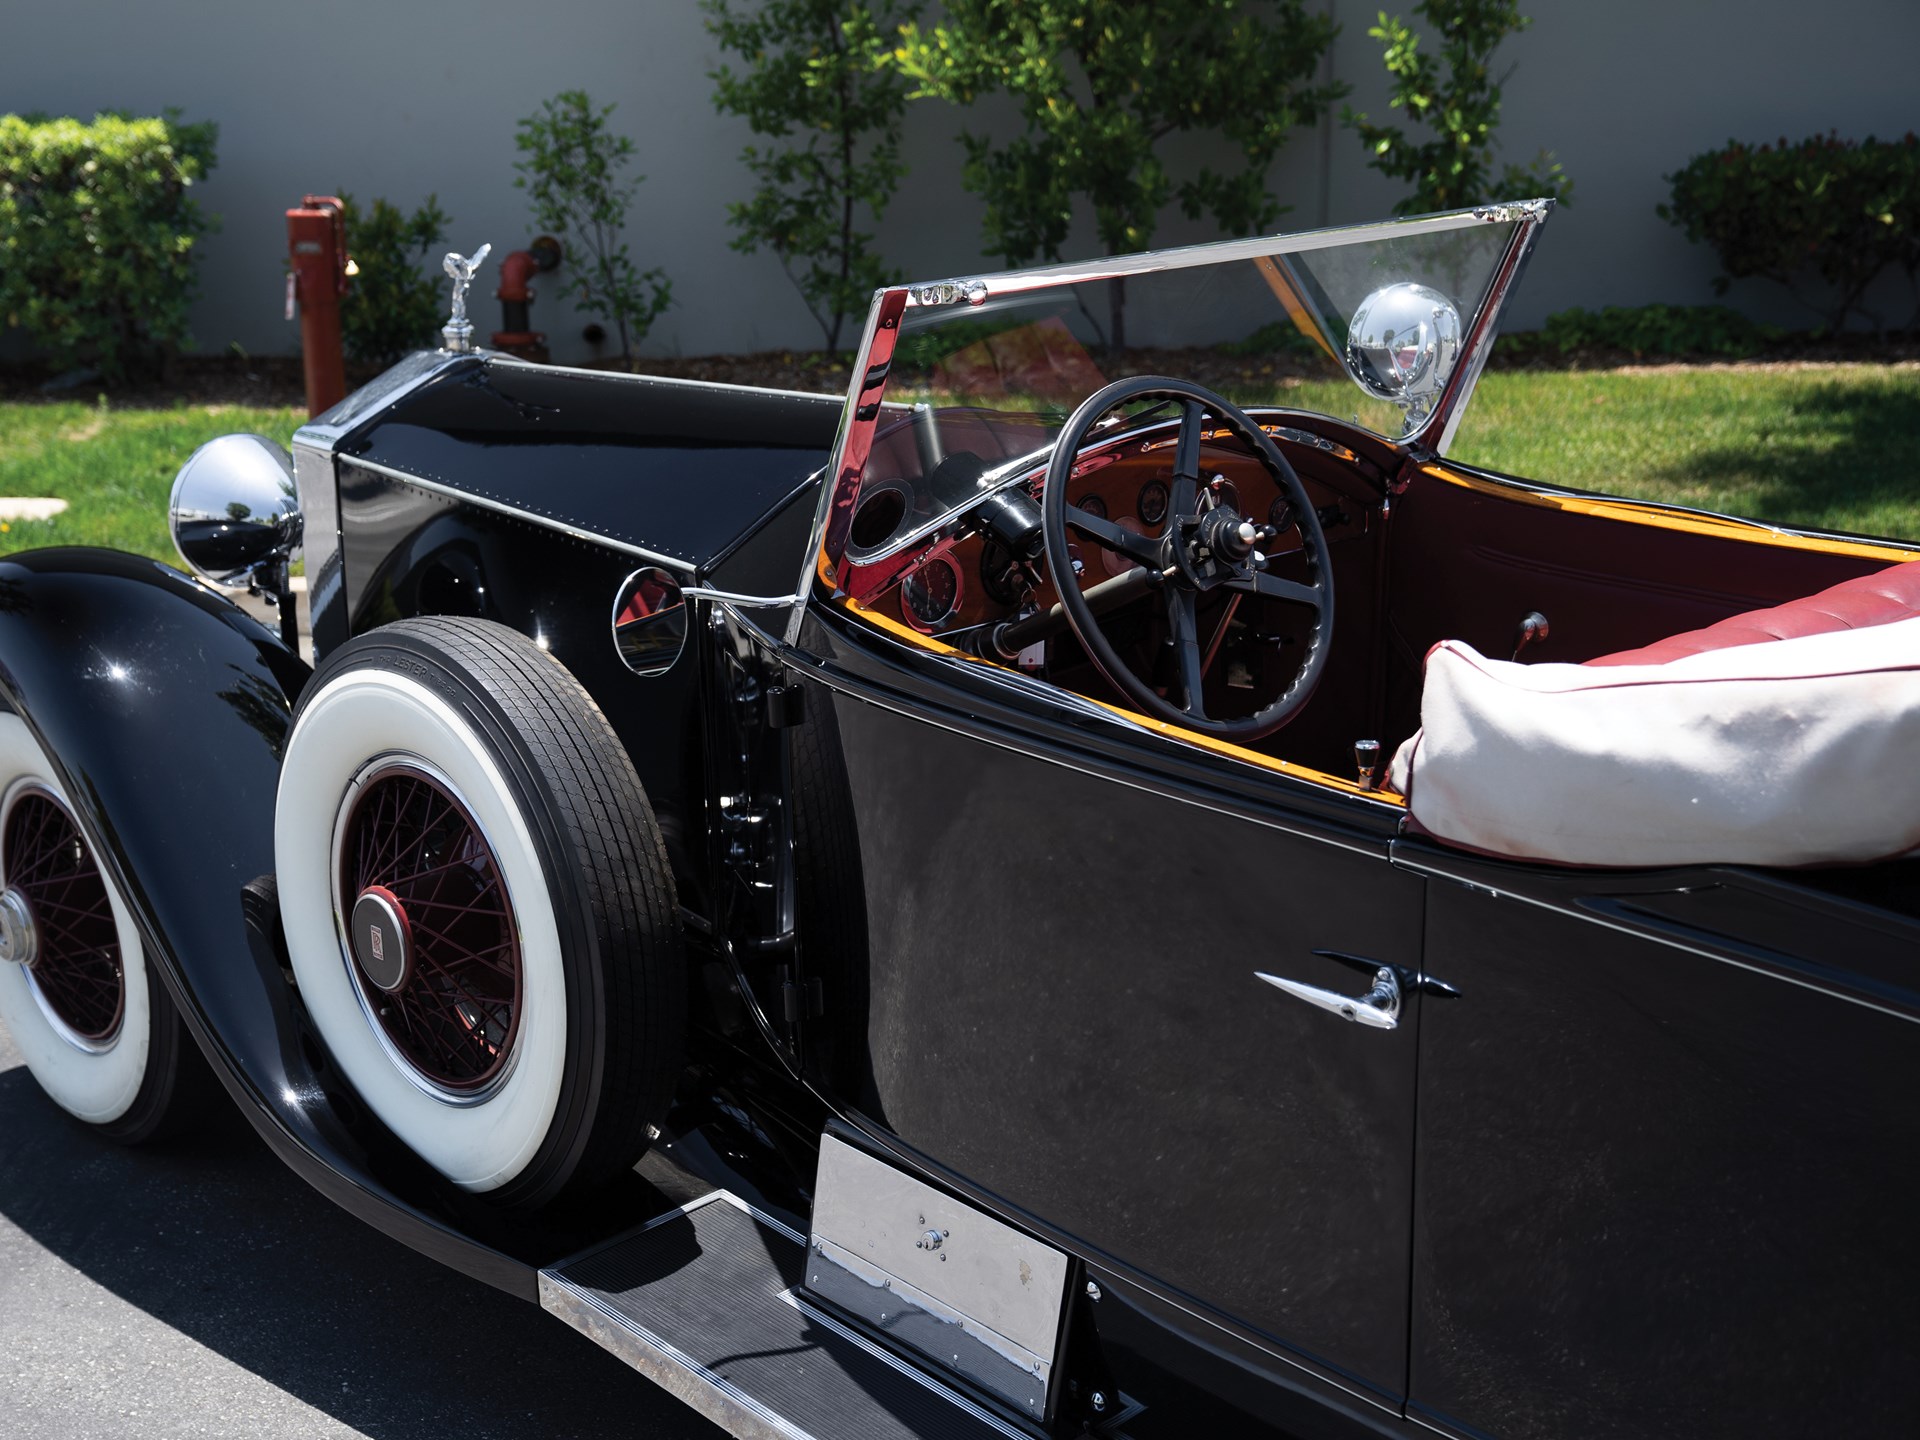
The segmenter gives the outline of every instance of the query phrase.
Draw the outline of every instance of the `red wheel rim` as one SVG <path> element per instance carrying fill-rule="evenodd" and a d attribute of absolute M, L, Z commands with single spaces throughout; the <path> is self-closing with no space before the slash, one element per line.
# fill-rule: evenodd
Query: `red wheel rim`
<path fill-rule="evenodd" d="M 103 1047 L 117 1036 L 125 1010 L 125 989 L 118 933 L 103 877 L 71 814 L 48 790 L 29 785 L 16 792 L 0 834 L 0 873 L 32 918 L 35 940 L 29 974 L 45 1010 L 77 1039 L 90 1047 Z"/>
<path fill-rule="evenodd" d="M 370 892 L 398 911 L 406 952 L 404 976 L 393 989 L 377 985 L 349 936 L 349 963 L 364 1002 L 394 1050 L 429 1083 L 454 1093 L 482 1090 L 501 1075 L 510 1057 L 522 1003 L 522 958 L 512 908 L 497 858 L 473 816 L 443 782 L 413 766 L 395 765 L 378 771 L 362 782 L 349 810 L 341 839 L 338 914 L 348 918 Z"/>

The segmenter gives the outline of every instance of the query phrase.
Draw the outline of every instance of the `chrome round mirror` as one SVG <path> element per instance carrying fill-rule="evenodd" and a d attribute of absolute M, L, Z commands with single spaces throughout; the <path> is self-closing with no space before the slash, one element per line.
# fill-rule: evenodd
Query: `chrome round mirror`
<path fill-rule="evenodd" d="M 176 547 L 192 571 L 220 586 L 239 587 L 254 583 L 262 570 L 286 561 L 300 545 L 302 533 L 291 458 L 286 450 L 269 438 L 255 434 L 231 434 L 211 440 L 196 450 L 178 472 L 171 492 L 169 524 Z"/>
<path fill-rule="evenodd" d="M 1345 364 L 1354 381 L 1371 396 L 1401 406 L 1412 422 L 1428 414 L 1451 376 L 1461 350 L 1462 334 L 1459 310 L 1445 295 L 1424 285 L 1402 282 L 1375 290 L 1363 300 L 1352 316 L 1345 351 Z"/>
<path fill-rule="evenodd" d="M 682 653 L 687 635 L 687 609 L 679 580 L 660 567 L 645 567 L 628 576 L 617 591 L 612 617 L 613 638 L 623 664 L 641 676 L 659 675 L 672 667 Z"/>

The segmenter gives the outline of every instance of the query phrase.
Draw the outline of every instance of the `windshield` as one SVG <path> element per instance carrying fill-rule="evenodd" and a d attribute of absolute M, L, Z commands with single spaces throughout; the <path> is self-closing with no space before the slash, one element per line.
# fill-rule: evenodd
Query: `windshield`
<path fill-rule="evenodd" d="M 1391 224 L 1196 247 L 1122 259 L 901 287 L 878 296 L 841 446 L 824 534 L 829 560 L 875 561 L 911 545 L 985 492 L 1031 471 L 1075 408 L 1106 383 L 1137 375 L 1164 375 L 1195 382 L 1246 408 L 1277 408 L 1331 415 L 1391 440 L 1420 439 L 1437 449 L 1457 418 L 1492 336 L 1492 321 L 1548 208 L 1534 201 Z M 939 483 L 959 472 L 965 485 Z"/>

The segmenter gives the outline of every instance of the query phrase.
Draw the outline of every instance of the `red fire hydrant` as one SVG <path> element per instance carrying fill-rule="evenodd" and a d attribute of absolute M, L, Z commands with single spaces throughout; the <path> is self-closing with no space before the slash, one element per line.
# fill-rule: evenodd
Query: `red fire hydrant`
<path fill-rule="evenodd" d="M 516 250 L 505 257 L 500 266 L 500 286 L 495 295 L 502 302 L 503 326 L 490 337 L 494 349 L 544 363 L 549 357 L 544 333 L 532 331 L 529 311 L 535 293 L 530 283 L 535 272 L 548 272 L 557 267 L 563 258 L 562 242 L 551 236 L 540 236 L 525 250 Z"/>
<path fill-rule="evenodd" d="M 292 297 L 299 306 L 306 398 L 310 415 L 317 415 L 342 399 L 346 392 L 339 305 L 350 283 L 342 204 L 336 197 L 305 195 L 300 207 L 287 210 Z"/>

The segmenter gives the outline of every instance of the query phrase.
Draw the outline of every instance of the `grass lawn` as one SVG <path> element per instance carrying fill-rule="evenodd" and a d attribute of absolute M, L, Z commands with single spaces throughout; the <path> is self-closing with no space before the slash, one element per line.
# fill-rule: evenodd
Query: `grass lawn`
<path fill-rule="evenodd" d="M 1836 365 L 1698 368 L 1664 367 L 1598 372 L 1495 372 L 1484 376 L 1451 451 L 1457 459 L 1528 478 L 1745 515 L 1761 520 L 1920 539 L 1920 366 Z M 107 545 L 176 561 L 166 527 L 166 501 L 175 470 L 197 445 L 224 432 L 252 430 L 285 442 L 304 416 L 300 410 L 208 406 L 116 410 L 107 405 L 0 403 L 0 495 L 66 497 L 72 509 L 48 522 L 11 522 L 0 535 L 0 552 L 51 544 Z M 1291 390 L 1287 403 L 1340 411 L 1352 408 L 1343 387 Z"/>
<path fill-rule="evenodd" d="M 225 432 L 256 431 L 285 445 L 306 417 L 304 408 L 249 409 L 216 405 L 116 410 L 105 404 L 0 403 L 0 496 L 50 496 L 68 499 L 71 508 L 51 520 L 0 522 L 0 553 L 48 545 L 94 545 L 123 549 L 180 564 L 167 528 L 168 500 L 176 471 L 197 446 Z"/>
<path fill-rule="evenodd" d="M 1451 457 L 1498 471 L 1557 484 L 1691 506 L 1780 523 L 1920 541 L 1920 364 L 1893 366 L 1849 364 L 1789 367 L 1660 367 L 1602 372 L 1497 372 L 1483 376 L 1457 433 Z"/>

